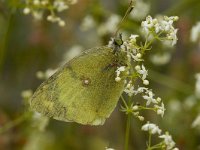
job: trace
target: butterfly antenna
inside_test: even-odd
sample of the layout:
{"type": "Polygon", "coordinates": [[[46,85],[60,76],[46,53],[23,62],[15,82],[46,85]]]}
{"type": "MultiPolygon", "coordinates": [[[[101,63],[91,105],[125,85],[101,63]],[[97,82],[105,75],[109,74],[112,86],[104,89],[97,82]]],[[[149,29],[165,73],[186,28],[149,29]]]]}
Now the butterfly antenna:
{"type": "Polygon", "coordinates": [[[116,37],[120,29],[122,24],[123,24],[124,21],[127,17],[132,11],[134,7],[134,0],[131,0],[128,8],[124,16],[120,22],[117,27],[117,29],[114,35],[116,37]]]}

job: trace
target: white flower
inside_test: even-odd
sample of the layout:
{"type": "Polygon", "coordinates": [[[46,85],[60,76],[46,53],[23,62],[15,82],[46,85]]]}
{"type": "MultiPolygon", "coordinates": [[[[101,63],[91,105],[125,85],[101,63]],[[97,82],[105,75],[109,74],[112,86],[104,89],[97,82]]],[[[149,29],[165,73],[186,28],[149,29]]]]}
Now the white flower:
{"type": "Polygon", "coordinates": [[[132,108],[132,110],[136,111],[137,109],[138,111],[138,105],[134,105],[132,108]]]}
{"type": "Polygon", "coordinates": [[[45,73],[47,78],[48,78],[54,74],[57,70],[58,69],[47,69],[45,73]]]}
{"type": "Polygon", "coordinates": [[[154,24],[155,20],[153,20],[151,16],[147,16],[145,21],[142,21],[141,26],[146,33],[148,34],[151,29],[152,31],[154,24]]]}
{"type": "Polygon", "coordinates": [[[33,125],[32,123],[33,126],[38,128],[40,132],[41,131],[44,131],[47,126],[49,122],[49,118],[45,116],[44,116],[41,114],[37,112],[34,112],[32,119],[33,119],[33,125]]]}
{"type": "Polygon", "coordinates": [[[86,31],[94,27],[96,23],[95,22],[92,16],[91,15],[87,15],[86,18],[85,16],[81,24],[81,29],[82,31],[86,31]]]}
{"type": "Polygon", "coordinates": [[[178,29],[173,29],[175,30],[171,30],[169,34],[167,35],[167,39],[171,41],[171,45],[174,46],[177,42],[178,38],[177,37],[177,33],[178,29]]]}
{"type": "Polygon", "coordinates": [[[43,17],[43,12],[41,11],[33,11],[32,14],[34,18],[34,19],[39,20],[41,20],[43,17]]]}
{"type": "Polygon", "coordinates": [[[200,35],[200,21],[196,23],[196,25],[192,27],[190,35],[190,40],[193,42],[195,42],[199,39],[200,35]]]}
{"type": "Polygon", "coordinates": [[[165,110],[166,110],[164,106],[164,103],[162,103],[161,106],[156,105],[153,107],[157,108],[157,114],[162,116],[163,117],[165,110]]]}
{"type": "Polygon", "coordinates": [[[47,69],[45,72],[39,71],[36,73],[36,77],[39,79],[46,79],[53,75],[55,73],[57,69],[47,69]]]}
{"type": "Polygon", "coordinates": [[[118,23],[120,22],[120,17],[117,15],[111,15],[107,20],[107,21],[99,26],[98,31],[97,29],[98,34],[103,35],[110,33],[112,33],[116,31],[118,23]]]}
{"type": "Polygon", "coordinates": [[[147,123],[142,126],[141,130],[146,131],[148,131],[152,134],[157,134],[155,133],[160,134],[161,134],[162,130],[161,132],[161,128],[160,130],[159,127],[156,125],[152,123],[147,122],[147,123]]]}
{"type": "Polygon", "coordinates": [[[143,64],[140,70],[137,70],[137,72],[141,75],[143,76],[141,77],[143,81],[144,80],[145,80],[148,74],[148,72],[145,67],[143,64]]]}
{"type": "Polygon", "coordinates": [[[65,21],[61,20],[58,22],[59,26],[63,27],[64,25],[65,27],[65,21]]]}
{"type": "Polygon", "coordinates": [[[124,92],[128,94],[129,96],[133,96],[131,95],[135,94],[134,86],[130,86],[132,87],[126,87],[124,90],[124,92]]]}
{"type": "Polygon", "coordinates": [[[193,129],[194,128],[198,126],[200,126],[200,113],[193,122],[192,125],[193,129]]]}
{"type": "Polygon", "coordinates": [[[123,73],[125,70],[125,66],[121,66],[119,67],[118,67],[116,71],[114,72],[116,72],[116,76],[115,81],[118,82],[122,79],[119,77],[122,71],[123,73]]]}
{"type": "Polygon", "coordinates": [[[36,73],[36,77],[39,79],[44,79],[45,78],[45,74],[41,71],[37,71],[36,73]]]}
{"type": "Polygon", "coordinates": [[[152,91],[148,91],[147,95],[144,95],[143,98],[148,101],[146,103],[147,106],[151,104],[152,103],[157,103],[156,99],[152,97],[154,97],[154,95],[152,91]]]}
{"type": "Polygon", "coordinates": [[[51,15],[50,14],[47,18],[48,21],[59,23],[57,24],[62,27],[65,26],[65,22],[59,17],[57,16],[57,12],[61,12],[65,10],[69,7],[69,4],[73,4],[77,2],[77,0],[65,0],[67,1],[61,0],[52,0],[54,1],[46,0],[25,0],[25,9],[23,11],[24,14],[27,14],[32,13],[32,16],[37,20],[41,20],[43,17],[43,13],[44,15],[45,10],[48,10],[51,15]]]}
{"type": "Polygon", "coordinates": [[[64,64],[70,60],[77,56],[83,51],[83,47],[79,45],[74,45],[68,49],[66,49],[66,51],[64,55],[63,60],[64,60],[62,64],[64,64]]]}
{"type": "Polygon", "coordinates": [[[117,82],[121,81],[121,79],[118,75],[115,79],[116,83],[117,82]]]}
{"type": "Polygon", "coordinates": [[[33,94],[32,90],[25,90],[24,92],[23,90],[21,94],[22,98],[27,99],[29,99],[33,94]]]}
{"type": "Polygon", "coordinates": [[[132,35],[128,38],[130,38],[130,42],[132,43],[136,43],[136,38],[140,36],[139,35],[131,34],[132,35]]]}
{"type": "Polygon", "coordinates": [[[172,138],[171,135],[170,136],[168,132],[166,132],[166,133],[158,137],[164,139],[164,144],[165,142],[166,148],[167,150],[171,150],[175,145],[175,143],[172,138]]]}
{"type": "Polygon", "coordinates": [[[33,0],[33,4],[35,5],[39,5],[40,3],[40,1],[38,0],[33,0]]]}
{"type": "Polygon", "coordinates": [[[171,55],[168,53],[164,53],[162,54],[156,54],[152,55],[150,59],[151,59],[152,63],[156,65],[163,65],[167,64],[170,60],[171,59],[171,55]]]}
{"type": "Polygon", "coordinates": [[[107,148],[106,146],[106,150],[116,150],[112,148],[107,148]]]}
{"type": "Polygon", "coordinates": [[[138,116],[138,118],[140,121],[144,121],[144,117],[142,116],[138,116]]]}
{"type": "Polygon", "coordinates": [[[130,17],[136,20],[140,20],[145,18],[147,15],[150,9],[150,4],[145,2],[142,0],[136,0],[135,4],[134,11],[132,11],[132,14],[131,12],[130,17]]]}
{"type": "Polygon", "coordinates": [[[59,12],[64,11],[62,10],[68,9],[69,6],[67,5],[66,4],[64,1],[60,1],[56,0],[55,2],[54,0],[54,6],[57,10],[59,12]]]}
{"type": "Polygon", "coordinates": [[[77,3],[77,0],[67,0],[71,3],[69,4],[73,4],[77,3]]]}
{"type": "Polygon", "coordinates": [[[178,30],[173,27],[173,23],[179,18],[177,16],[173,16],[169,17],[165,16],[161,18],[161,17],[157,19],[155,18],[154,20],[151,16],[147,16],[145,21],[142,21],[142,22],[141,26],[146,35],[148,35],[148,38],[155,38],[155,33],[156,35],[160,33],[161,33],[165,35],[166,40],[162,40],[165,41],[167,40],[170,41],[172,46],[175,45],[178,39],[176,35],[178,30]],[[149,34],[150,33],[152,34],[149,34]]]}
{"type": "Polygon", "coordinates": [[[138,71],[142,68],[138,65],[136,66],[135,67],[136,71],[138,71]]]}
{"type": "Polygon", "coordinates": [[[143,80],[143,84],[145,85],[149,85],[149,81],[147,80],[143,80]]]}
{"type": "Polygon", "coordinates": [[[23,13],[27,15],[28,14],[31,12],[30,8],[24,8],[23,13]]]}
{"type": "Polygon", "coordinates": [[[198,73],[195,75],[196,79],[195,92],[195,94],[197,98],[200,98],[200,73],[198,73]]]}
{"type": "Polygon", "coordinates": [[[139,58],[137,54],[135,55],[134,55],[130,53],[130,54],[134,61],[143,61],[143,59],[139,59],[142,57],[140,55],[139,58]]]}

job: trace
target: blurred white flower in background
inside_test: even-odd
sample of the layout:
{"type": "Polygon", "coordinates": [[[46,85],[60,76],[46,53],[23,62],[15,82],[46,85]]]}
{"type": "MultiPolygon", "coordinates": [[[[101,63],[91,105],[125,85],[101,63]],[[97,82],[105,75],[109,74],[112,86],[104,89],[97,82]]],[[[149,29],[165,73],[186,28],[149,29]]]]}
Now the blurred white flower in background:
{"type": "Polygon", "coordinates": [[[199,126],[200,128],[200,113],[195,119],[192,124],[193,129],[194,128],[199,126]]]}
{"type": "Polygon", "coordinates": [[[195,75],[196,79],[195,92],[195,94],[197,98],[200,98],[200,73],[198,73],[195,75]]]}
{"type": "Polygon", "coordinates": [[[97,30],[98,34],[100,35],[104,35],[110,33],[114,33],[117,29],[117,27],[121,19],[121,17],[115,14],[112,14],[107,20],[106,22],[101,24],[97,30]]]}
{"type": "Polygon", "coordinates": [[[164,65],[168,63],[170,61],[171,57],[170,53],[165,52],[165,53],[160,54],[160,53],[155,54],[150,57],[151,62],[156,65],[164,65]]]}
{"type": "Polygon", "coordinates": [[[47,9],[50,14],[51,15],[48,15],[46,19],[51,22],[58,23],[58,25],[62,27],[65,26],[65,21],[61,19],[61,18],[57,16],[57,13],[61,12],[69,8],[69,5],[72,5],[76,3],[78,1],[76,0],[56,0],[52,1],[48,0],[35,0],[29,1],[31,0],[25,0],[25,7],[23,11],[23,12],[25,15],[32,14],[32,17],[33,15],[34,19],[39,20],[43,19],[44,14],[47,9]]]}
{"type": "Polygon", "coordinates": [[[195,106],[196,105],[198,101],[196,96],[195,95],[191,95],[187,97],[185,98],[187,99],[185,99],[183,104],[184,108],[184,109],[188,110],[195,106]]]}
{"type": "Polygon", "coordinates": [[[197,42],[200,37],[200,22],[197,22],[196,25],[193,26],[191,30],[190,36],[190,40],[193,42],[197,42]]]}
{"type": "Polygon", "coordinates": [[[58,12],[62,12],[64,10],[69,8],[69,6],[63,1],[54,1],[53,6],[54,4],[54,6],[57,10],[58,12]]]}
{"type": "Polygon", "coordinates": [[[57,70],[58,69],[47,69],[45,72],[41,71],[36,72],[36,77],[39,79],[47,79],[54,74],[57,70]]]}
{"type": "Polygon", "coordinates": [[[134,10],[131,12],[130,17],[135,20],[141,20],[145,18],[149,12],[150,10],[150,4],[145,2],[142,0],[136,0],[134,10]]]}
{"type": "Polygon", "coordinates": [[[34,112],[32,119],[33,121],[32,125],[33,127],[37,127],[39,131],[45,131],[46,128],[49,123],[49,117],[47,117],[37,112],[34,112]]]}
{"type": "Polygon", "coordinates": [[[181,103],[179,99],[171,99],[168,104],[168,108],[166,109],[170,110],[168,112],[176,113],[180,112],[182,108],[181,103]]]}
{"type": "Polygon", "coordinates": [[[72,46],[69,50],[68,49],[64,55],[63,60],[64,63],[72,59],[77,56],[83,51],[83,47],[79,45],[76,45],[72,46]]]}
{"type": "Polygon", "coordinates": [[[178,38],[177,37],[177,31],[179,30],[173,27],[173,23],[178,20],[178,17],[176,16],[169,16],[171,17],[165,16],[160,16],[156,18],[152,18],[151,16],[147,16],[146,19],[147,20],[142,21],[141,25],[143,33],[150,41],[152,39],[152,35],[154,37],[156,35],[162,34],[163,35],[162,38],[159,39],[164,42],[164,41],[168,41],[173,47],[177,42],[178,38]]]}
{"type": "Polygon", "coordinates": [[[21,92],[21,97],[25,99],[29,99],[33,94],[33,91],[31,90],[25,90],[21,92]]]}
{"type": "Polygon", "coordinates": [[[94,27],[95,27],[96,23],[94,19],[91,15],[88,15],[84,17],[82,22],[80,28],[82,31],[86,31],[94,27]]]}
{"type": "Polygon", "coordinates": [[[107,148],[107,146],[105,150],[116,150],[112,148],[107,148]]]}

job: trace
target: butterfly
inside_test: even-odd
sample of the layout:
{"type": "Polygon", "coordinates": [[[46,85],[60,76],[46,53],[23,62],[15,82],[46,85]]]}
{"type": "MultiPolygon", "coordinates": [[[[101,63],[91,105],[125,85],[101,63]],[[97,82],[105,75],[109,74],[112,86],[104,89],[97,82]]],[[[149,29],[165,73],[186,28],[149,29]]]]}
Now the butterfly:
{"type": "Polygon", "coordinates": [[[103,125],[105,121],[110,115],[113,111],[116,106],[121,94],[122,94],[124,87],[124,80],[117,82],[115,80],[117,66],[126,64],[125,54],[121,51],[120,47],[123,43],[121,35],[113,40],[113,46],[104,46],[92,48],[83,52],[83,53],[76,57],[71,60],[61,67],[48,79],[41,84],[36,90],[31,99],[30,103],[32,110],[40,113],[47,117],[51,117],[58,120],[69,122],[75,122],[86,125],[103,125]]]}

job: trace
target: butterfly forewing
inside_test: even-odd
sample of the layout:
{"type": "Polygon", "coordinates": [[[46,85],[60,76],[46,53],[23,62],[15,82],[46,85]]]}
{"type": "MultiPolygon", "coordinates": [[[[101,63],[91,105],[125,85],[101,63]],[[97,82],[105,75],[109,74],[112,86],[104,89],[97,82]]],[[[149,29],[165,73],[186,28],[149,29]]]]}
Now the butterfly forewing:
{"type": "Polygon", "coordinates": [[[123,90],[124,83],[123,80],[117,83],[115,80],[116,73],[115,72],[117,66],[113,64],[119,59],[117,55],[114,54],[112,49],[106,46],[104,47],[93,48],[85,52],[81,55],[73,59],[67,63],[61,68],[52,76],[47,80],[41,84],[34,94],[31,100],[31,106],[34,110],[47,116],[52,117],[59,120],[66,121],[72,121],[83,124],[98,125],[103,124],[106,118],[108,118],[116,106],[118,100],[123,90]]]}

